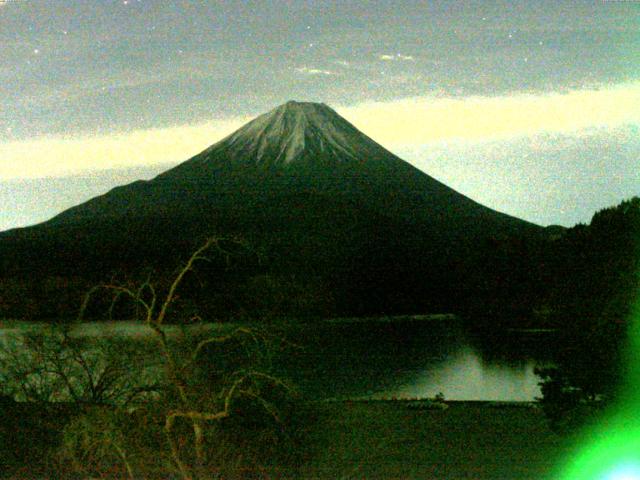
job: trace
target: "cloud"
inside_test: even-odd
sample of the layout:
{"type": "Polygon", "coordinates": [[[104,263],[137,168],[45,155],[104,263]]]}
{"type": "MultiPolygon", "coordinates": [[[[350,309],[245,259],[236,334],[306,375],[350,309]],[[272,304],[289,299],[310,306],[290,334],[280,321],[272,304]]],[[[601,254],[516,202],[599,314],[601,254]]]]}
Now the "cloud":
{"type": "Polygon", "coordinates": [[[574,90],[566,93],[516,94],[495,97],[477,96],[454,98],[428,96],[409,98],[392,101],[364,103],[337,109],[341,114],[374,139],[386,145],[423,144],[442,141],[478,141],[506,139],[543,133],[576,134],[586,129],[613,128],[630,124],[640,124],[640,82],[632,82],[599,89],[574,90]]]}
{"type": "Polygon", "coordinates": [[[0,180],[26,178],[59,177],[84,172],[117,168],[124,168],[172,163],[176,164],[187,159],[235,130],[248,121],[250,117],[243,117],[228,120],[157,129],[141,130],[126,133],[98,136],[68,137],[47,137],[31,140],[7,142],[0,145],[0,180]]]}
{"type": "MultiPolygon", "coordinates": [[[[437,143],[502,141],[536,136],[542,134],[579,135],[592,130],[614,129],[626,125],[640,125],[640,82],[632,82],[599,89],[581,89],[565,93],[519,94],[490,97],[475,96],[463,98],[424,96],[390,101],[365,103],[335,108],[338,112],[369,136],[394,151],[413,146],[437,143]]],[[[0,179],[53,177],[112,168],[178,163],[197,153],[248,121],[250,117],[240,117],[219,121],[100,136],[68,137],[49,137],[0,143],[0,179]]]]}
{"type": "Polygon", "coordinates": [[[640,183],[639,159],[640,155],[640,138],[637,126],[630,125],[625,127],[591,130],[569,134],[543,134],[517,137],[509,140],[474,142],[444,142],[393,148],[394,153],[449,186],[483,204],[542,225],[557,223],[567,226],[580,222],[588,222],[595,211],[637,194],[640,183]]]}
{"type": "Polygon", "coordinates": [[[306,67],[298,67],[294,69],[298,73],[306,75],[323,75],[328,76],[335,75],[335,72],[334,72],[327,70],[318,69],[314,68],[310,68],[305,66],[306,67]]]}
{"type": "Polygon", "coordinates": [[[398,60],[405,61],[415,61],[414,57],[410,55],[405,55],[398,53],[395,55],[383,54],[379,56],[379,59],[385,61],[394,61],[398,60]]]}

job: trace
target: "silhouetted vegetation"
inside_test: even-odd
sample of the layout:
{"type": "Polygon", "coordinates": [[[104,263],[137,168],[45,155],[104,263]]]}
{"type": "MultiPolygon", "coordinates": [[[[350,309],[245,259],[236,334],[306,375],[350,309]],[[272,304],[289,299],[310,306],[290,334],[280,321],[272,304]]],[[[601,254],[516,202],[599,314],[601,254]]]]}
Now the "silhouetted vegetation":
{"type": "Polygon", "coordinates": [[[550,253],[554,261],[549,265],[554,286],[547,298],[547,322],[557,328],[560,346],[555,355],[555,366],[538,370],[542,378],[543,405],[553,424],[559,428],[569,428],[580,424],[598,408],[615,397],[624,372],[623,351],[634,305],[640,291],[640,198],[633,198],[617,206],[597,212],[589,225],[577,225],[552,243],[550,253]]]}
{"type": "MultiPolygon", "coordinates": [[[[173,271],[173,258],[184,258],[204,240],[201,232],[232,232],[245,239],[253,248],[237,255],[233,270],[215,265],[202,269],[190,288],[185,287],[180,295],[185,305],[188,298],[211,318],[231,320],[253,315],[257,318],[283,314],[297,318],[445,312],[462,313],[467,311],[493,317],[507,305],[516,309],[532,303],[525,297],[531,294],[532,271],[537,259],[528,255],[542,243],[543,231],[532,228],[487,234],[471,231],[452,234],[444,219],[432,225],[386,216],[339,199],[318,197],[301,197],[301,213],[294,218],[283,208],[255,206],[233,211],[211,211],[204,218],[178,211],[171,227],[150,226],[142,219],[120,219],[99,224],[85,221],[68,225],[64,228],[49,226],[17,232],[0,239],[0,315],[6,318],[34,319],[74,318],[83,294],[92,285],[108,278],[141,281],[151,271],[161,284],[169,284],[173,271]],[[294,294],[284,300],[278,289],[294,294]]],[[[278,205],[298,201],[293,197],[269,202],[278,205]]]]}
{"type": "MultiPolygon", "coordinates": [[[[55,474],[56,478],[89,477],[165,478],[169,475],[185,479],[242,476],[242,472],[266,468],[273,462],[291,469],[296,465],[295,456],[305,451],[290,425],[298,416],[292,387],[271,372],[271,348],[278,348],[283,339],[264,330],[241,326],[225,330],[203,324],[198,312],[192,312],[189,318],[179,316],[176,327],[167,327],[175,306],[180,305],[180,292],[184,282],[192,281],[200,266],[233,255],[226,247],[233,243],[210,238],[176,272],[171,283],[160,290],[150,276],[142,283],[109,282],[97,285],[86,295],[78,322],[60,325],[3,339],[2,354],[3,415],[19,415],[18,424],[36,440],[47,439],[47,445],[30,446],[26,438],[17,438],[19,450],[6,460],[8,471],[20,476],[55,474]],[[82,316],[95,302],[135,313],[137,320],[148,329],[148,337],[136,340],[106,337],[89,338],[81,336],[82,316]],[[21,473],[19,468],[31,462],[31,471],[21,473]],[[38,448],[42,449],[37,460],[29,460],[38,448]],[[53,410],[64,412],[58,417],[48,415],[53,410]]],[[[7,430],[2,438],[6,440],[13,435],[7,430]]]]}

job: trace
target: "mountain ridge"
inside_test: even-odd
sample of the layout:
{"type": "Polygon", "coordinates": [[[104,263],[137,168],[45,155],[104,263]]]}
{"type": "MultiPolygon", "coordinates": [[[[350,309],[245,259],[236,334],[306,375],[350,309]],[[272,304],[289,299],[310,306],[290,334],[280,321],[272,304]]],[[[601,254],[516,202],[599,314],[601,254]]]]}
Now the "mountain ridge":
{"type": "Polygon", "coordinates": [[[63,212],[52,219],[54,223],[105,214],[118,215],[117,209],[139,216],[145,208],[131,209],[125,197],[129,195],[138,196],[137,203],[154,202],[166,204],[169,199],[175,206],[181,202],[179,189],[208,202],[218,202],[230,196],[243,203],[243,195],[259,197],[283,191],[354,197],[358,202],[377,203],[377,209],[403,216],[408,220],[441,215],[448,209],[468,212],[475,210],[474,217],[492,216],[492,211],[499,215],[503,223],[532,224],[490,209],[459,193],[400,158],[364,134],[328,106],[318,103],[289,101],[256,118],[193,157],[147,181],[139,181],[115,188],[106,194],[63,212]],[[427,209],[423,208],[423,202],[432,202],[427,209]]]}

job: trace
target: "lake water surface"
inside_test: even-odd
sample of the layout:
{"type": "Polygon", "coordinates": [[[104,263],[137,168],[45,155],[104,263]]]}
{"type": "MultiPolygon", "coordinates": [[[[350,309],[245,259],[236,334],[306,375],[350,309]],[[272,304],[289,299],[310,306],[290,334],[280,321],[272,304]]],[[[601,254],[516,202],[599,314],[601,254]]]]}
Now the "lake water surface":
{"type": "Polygon", "coordinates": [[[539,379],[534,372],[535,365],[549,363],[550,342],[548,335],[510,332],[489,338],[467,333],[457,321],[428,321],[358,322],[326,325],[301,330],[297,338],[307,347],[287,358],[281,367],[308,395],[324,398],[364,397],[375,398],[394,398],[432,397],[441,392],[448,400],[531,401],[540,396],[539,379]]]}
{"type": "MultiPolygon", "coordinates": [[[[291,327],[287,336],[299,346],[290,349],[275,360],[275,368],[278,374],[291,380],[306,397],[316,399],[339,398],[399,398],[432,397],[439,393],[449,400],[531,401],[540,396],[539,379],[533,371],[536,364],[549,362],[550,340],[549,334],[505,333],[490,338],[467,333],[457,320],[425,320],[329,322],[291,327]]],[[[128,322],[83,324],[76,335],[113,335],[141,339],[153,334],[144,325],[128,322]]],[[[12,328],[0,328],[0,342],[10,334],[29,328],[38,329],[44,326],[12,324],[12,328]]]]}

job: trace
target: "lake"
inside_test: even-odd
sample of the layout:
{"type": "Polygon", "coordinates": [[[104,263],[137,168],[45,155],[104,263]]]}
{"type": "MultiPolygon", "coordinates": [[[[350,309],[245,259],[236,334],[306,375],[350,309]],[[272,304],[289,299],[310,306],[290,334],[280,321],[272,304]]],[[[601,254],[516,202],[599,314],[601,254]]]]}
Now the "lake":
{"type": "Polygon", "coordinates": [[[441,392],[447,400],[532,401],[540,396],[539,378],[533,372],[537,363],[548,364],[550,360],[550,333],[506,332],[493,338],[467,333],[459,321],[443,320],[406,320],[395,322],[350,322],[325,324],[320,327],[299,329],[295,339],[306,346],[286,358],[279,366],[282,372],[290,377],[309,396],[321,398],[394,398],[432,397],[441,392]]]}
{"type": "MultiPolygon", "coordinates": [[[[549,362],[551,333],[505,332],[490,338],[469,333],[454,317],[412,320],[406,317],[398,321],[342,321],[289,327],[287,337],[297,345],[275,359],[274,368],[279,375],[290,379],[307,398],[318,399],[357,398],[400,398],[433,397],[440,392],[448,400],[531,401],[540,396],[539,379],[534,373],[535,364],[549,362]]],[[[145,326],[130,322],[85,323],[74,334],[87,336],[112,335],[141,340],[152,334],[145,326]]],[[[6,334],[44,327],[12,322],[11,328],[0,327],[0,341],[6,334]]],[[[226,325],[221,328],[228,331],[232,326],[226,325]]]]}

